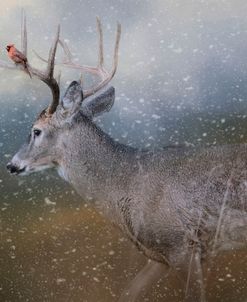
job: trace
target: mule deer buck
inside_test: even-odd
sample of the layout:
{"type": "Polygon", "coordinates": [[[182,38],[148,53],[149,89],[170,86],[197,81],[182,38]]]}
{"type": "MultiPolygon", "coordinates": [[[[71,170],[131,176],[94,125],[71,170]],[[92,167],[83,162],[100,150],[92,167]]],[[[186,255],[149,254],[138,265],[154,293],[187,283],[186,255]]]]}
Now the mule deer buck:
{"type": "MultiPolygon", "coordinates": [[[[50,87],[53,98],[51,104],[41,112],[32,127],[29,141],[21,147],[6,168],[13,174],[24,175],[50,168],[55,168],[61,177],[74,186],[83,199],[91,202],[128,236],[149,259],[147,264],[120,297],[120,301],[134,301],[140,293],[142,289],[159,277],[165,268],[178,268],[188,263],[188,275],[185,287],[187,298],[193,274],[199,293],[199,300],[206,301],[203,278],[202,260],[223,250],[240,247],[246,245],[247,225],[247,150],[246,144],[208,147],[167,147],[162,151],[144,151],[120,144],[107,135],[94,123],[93,118],[98,115],[110,110],[114,102],[114,87],[103,90],[113,77],[117,68],[120,33],[120,26],[118,24],[114,54],[113,67],[110,73],[104,68],[103,39],[100,21],[98,19],[99,45],[99,58],[97,67],[93,67],[75,64],[67,45],[60,38],[59,27],[47,61],[47,68],[45,72],[32,67],[29,62],[29,71],[50,87]],[[100,77],[101,81],[95,86],[83,91],[80,82],[74,81],[70,84],[63,98],[59,101],[60,92],[58,83],[54,76],[55,56],[58,44],[62,47],[67,59],[60,63],[67,67],[89,72],[100,77]],[[89,95],[93,96],[89,101],[85,100],[89,95]]],[[[27,56],[27,41],[26,20],[24,16],[22,30],[22,52],[27,56]]],[[[4,68],[17,68],[1,60],[0,66],[4,68]]]]}

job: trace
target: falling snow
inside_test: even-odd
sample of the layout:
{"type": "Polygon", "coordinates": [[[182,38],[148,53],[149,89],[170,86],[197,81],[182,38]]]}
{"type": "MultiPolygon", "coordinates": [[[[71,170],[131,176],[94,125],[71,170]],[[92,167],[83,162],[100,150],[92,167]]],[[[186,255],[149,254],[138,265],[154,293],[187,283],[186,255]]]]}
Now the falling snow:
{"type": "MultiPolygon", "coordinates": [[[[60,22],[62,38],[70,48],[75,62],[79,64],[97,64],[95,16],[99,15],[104,26],[105,58],[107,67],[111,67],[116,20],[122,24],[122,34],[118,69],[112,84],[116,90],[115,103],[111,111],[95,119],[96,124],[118,142],[134,147],[152,149],[163,149],[166,145],[190,147],[246,143],[247,116],[246,67],[247,40],[246,35],[247,26],[244,1],[217,1],[213,4],[209,1],[129,1],[75,1],[72,6],[70,1],[47,1],[34,1],[26,6],[28,21],[28,41],[31,64],[37,67],[45,67],[34,55],[32,49],[37,50],[42,56],[47,57],[57,22],[60,22]]],[[[5,167],[21,144],[27,141],[34,119],[48,104],[50,93],[44,84],[16,72],[0,70],[0,91],[1,97],[0,126],[0,181],[1,199],[0,203],[1,255],[0,301],[81,301],[117,301],[120,292],[142,267],[146,260],[124,236],[97,213],[90,204],[84,204],[67,183],[58,178],[56,171],[44,172],[21,178],[8,175],[5,167]]],[[[209,281],[209,301],[242,301],[246,298],[247,260],[245,250],[222,255],[215,261],[209,281]]],[[[7,60],[3,45],[12,41],[19,46],[20,9],[18,1],[5,2],[1,17],[0,60],[7,60]]],[[[182,301],[183,286],[179,287],[176,277],[172,273],[168,283],[160,281],[149,290],[143,301],[182,301]]],[[[72,80],[79,80],[80,72],[58,66],[55,73],[61,69],[61,96],[72,80]]],[[[86,90],[94,80],[85,74],[83,84],[86,90]]],[[[57,61],[63,60],[63,53],[58,51],[57,61]]]]}

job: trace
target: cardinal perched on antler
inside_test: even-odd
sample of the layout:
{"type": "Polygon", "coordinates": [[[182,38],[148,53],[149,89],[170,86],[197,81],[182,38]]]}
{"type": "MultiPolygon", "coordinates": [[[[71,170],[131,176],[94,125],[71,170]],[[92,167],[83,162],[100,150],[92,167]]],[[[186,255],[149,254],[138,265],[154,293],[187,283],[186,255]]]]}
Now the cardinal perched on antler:
{"type": "Polygon", "coordinates": [[[14,63],[23,65],[24,68],[27,74],[28,73],[30,77],[31,78],[32,78],[31,74],[28,68],[28,62],[26,56],[20,51],[16,48],[14,44],[10,44],[6,46],[6,49],[8,53],[8,56],[14,63]]]}

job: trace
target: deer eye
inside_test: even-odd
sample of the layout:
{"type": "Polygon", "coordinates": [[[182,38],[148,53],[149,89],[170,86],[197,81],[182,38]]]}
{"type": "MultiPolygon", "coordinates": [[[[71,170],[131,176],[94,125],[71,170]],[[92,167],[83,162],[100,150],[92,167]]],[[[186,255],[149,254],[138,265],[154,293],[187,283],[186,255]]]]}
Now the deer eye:
{"type": "Polygon", "coordinates": [[[38,137],[41,133],[41,130],[39,129],[35,129],[33,130],[34,136],[34,137],[38,137]]]}

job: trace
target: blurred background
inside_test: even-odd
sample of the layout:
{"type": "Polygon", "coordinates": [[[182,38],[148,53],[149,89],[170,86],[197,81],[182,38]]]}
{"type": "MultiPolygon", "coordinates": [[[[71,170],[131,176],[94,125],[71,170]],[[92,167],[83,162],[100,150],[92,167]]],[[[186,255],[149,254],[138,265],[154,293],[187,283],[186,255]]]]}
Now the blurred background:
{"type": "MultiPolygon", "coordinates": [[[[68,44],[77,63],[95,65],[97,61],[96,15],[101,18],[104,29],[106,65],[111,67],[117,20],[122,24],[119,65],[117,73],[112,83],[116,89],[116,100],[111,112],[96,120],[97,124],[118,141],[134,146],[146,148],[161,148],[167,145],[182,144],[205,145],[247,142],[247,17],[247,2],[243,0],[190,0],[186,1],[172,0],[89,0],[78,1],[60,0],[11,0],[1,2],[0,19],[0,59],[7,60],[5,46],[11,42],[20,48],[21,9],[26,9],[28,31],[28,58],[33,65],[41,68],[45,66],[33,55],[32,48],[46,58],[59,22],[62,28],[61,35],[68,44]]],[[[20,178],[8,175],[5,168],[8,161],[28,136],[32,122],[36,116],[50,101],[50,92],[44,84],[19,72],[0,69],[0,236],[0,301],[117,301],[122,290],[147,261],[126,238],[89,205],[85,204],[72,188],[51,171],[20,178]]],[[[247,258],[245,249],[219,255],[207,284],[208,301],[246,301],[247,258]]],[[[173,272],[167,280],[161,280],[146,294],[141,297],[139,301],[182,301],[184,286],[173,272]]],[[[62,71],[61,88],[63,94],[70,81],[80,78],[78,72],[57,66],[56,72],[62,71]]],[[[85,86],[90,85],[93,79],[85,77],[85,86]]],[[[58,60],[64,56],[60,50],[57,55],[58,60]]]]}

